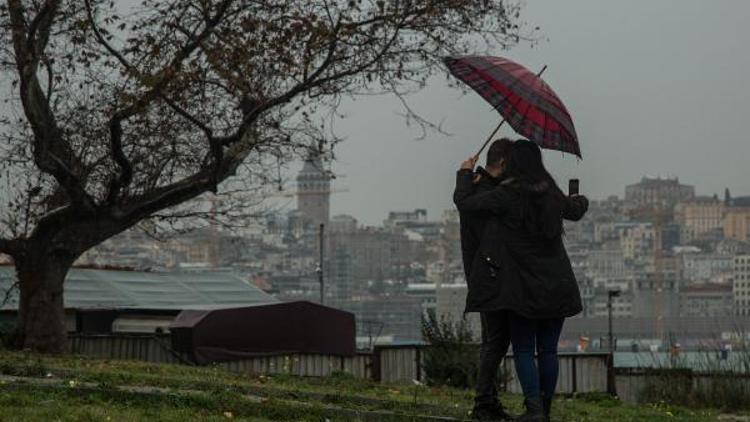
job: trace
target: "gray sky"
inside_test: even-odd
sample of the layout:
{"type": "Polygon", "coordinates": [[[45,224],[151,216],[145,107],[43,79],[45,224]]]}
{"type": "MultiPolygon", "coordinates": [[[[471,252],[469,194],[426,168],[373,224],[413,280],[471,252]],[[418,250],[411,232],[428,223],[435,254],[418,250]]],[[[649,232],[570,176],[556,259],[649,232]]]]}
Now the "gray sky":
{"type": "MultiPolygon", "coordinates": [[[[736,194],[750,194],[749,178],[750,136],[743,125],[750,120],[750,27],[745,21],[750,14],[749,0],[529,0],[521,17],[530,27],[541,26],[541,41],[533,47],[526,43],[509,50],[495,52],[521,62],[534,71],[549,65],[544,77],[572,112],[582,147],[583,161],[555,152],[546,152],[546,163],[563,187],[569,177],[580,177],[582,192],[596,199],[612,194],[623,195],[624,185],[637,181],[644,175],[675,175],[704,194],[721,193],[726,186],[736,194]]],[[[427,209],[430,218],[438,218],[444,209],[452,208],[451,198],[455,171],[462,160],[471,155],[499,121],[499,116],[474,92],[465,95],[446,86],[445,79],[437,78],[423,93],[411,99],[412,107],[434,121],[443,121],[450,137],[435,134],[423,140],[414,140],[421,132],[406,127],[395,98],[369,97],[346,103],[342,108],[348,117],[337,123],[338,133],[347,138],[337,149],[338,158],[333,171],[346,175],[334,184],[349,191],[333,194],[332,214],[352,214],[365,224],[380,224],[390,210],[427,209]]],[[[514,136],[507,127],[501,134],[514,136]]],[[[295,201],[282,201],[293,207],[295,201]]]]}
{"type": "MultiPolygon", "coordinates": [[[[750,156],[750,137],[744,125],[750,118],[750,28],[744,20],[750,15],[749,0],[639,0],[617,1],[587,0],[529,0],[522,18],[532,26],[539,25],[545,39],[535,46],[521,45],[509,51],[496,51],[536,70],[549,64],[545,78],[567,105],[574,118],[582,147],[583,161],[555,152],[546,152],[546,162],[563,187],[569,177],[580,177],[582,191],[594,199],[616,194],[622,197],[625,185],[639,180],[642,175],[674,175],[695,186],[700,194],[721,193],[726,186],[736,194],[750,194],[748,163],[750,156]]],[[[463,159],[470,156],[499,121],[498,115],[473,92],[465,96],[446,87],[443,79],[439,79],[425,92],[412,100],[414,107],[436,121],[444,120],[444,128],[454,136],[433,135],[424,140],[414,140],[420,132],[406,127],[395,99],[364,97],[343,107],[348,117],[336,125],[347,140],[338,147],[334,171],[346,176],[335,183],[350,190],[332,196],[332,214],[348,213],[367,224],[380,224],[390,210],[428,209],[429,216],[437,218],[444,209],[450,208],[455,170],[463,159]]]]}

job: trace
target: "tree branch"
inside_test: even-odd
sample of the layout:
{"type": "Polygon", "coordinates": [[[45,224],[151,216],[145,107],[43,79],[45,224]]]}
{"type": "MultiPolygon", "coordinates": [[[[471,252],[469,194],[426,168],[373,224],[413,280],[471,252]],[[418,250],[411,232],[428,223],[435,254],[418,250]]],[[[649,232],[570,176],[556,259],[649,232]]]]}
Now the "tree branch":
{"type": "Polygon", "coordinates": [[[30,24],[28,29],[27,48],[32,51],[37,58],[41,57],[41,54],[47,44],[54,15],[59,7],[59,0],[47,0],[30,24]],[[37,32],[39,32],[40,36],[37,40],[37,32]]]}
{"type": "Polygon", "coordinates": [[[157,189],[143,196],[131,198],[130,202],[114,217],[129,221],[137,221],[150,216],[156,212],[179,204],[194,198],[207,191],[214,189],[216,184],[235,174],[238,168],[250,153],[261,142],[247,134],[241,141],[234,144],[226,151],[225,158],[217,169],[205,168],[194,174],[169,185],[157,189]]]}
{"type": "Polygon", "coordinates": [[[64,187],[72,202],[83,206],[87,209],[93,209],[93,203],[73,169],[75,158],[70,145],[62,136],[47,98],[41,87],[37,74],[40,60],[48,41],[53,18],[59,7],[59,1],[49,0],[32,22],[34,34],[26,33],[25,9],[20,0],[8,0],[8,7],[12,30],[13,45],[19,77],[21,98],[25,114],[34,133],[34,161],[41,170],[53,176],[60,185],[64,187]]]}
{"type": "Polygon", "coordinates": [[[302,81],[283,94],[267,102],[257,104],[254,108],[246,113],[238,129],[234,134],[221,138],[220,141],[223,145],[230,145],[244,137],[247,130],[252,122],[265,111],[276,106],[286,103],[300,93],[308,89],[308,86],[326,70],[334,61],[335,54],[338,43],[336,37],[341,25],[337,25],[334,29],[331,42],[329,44],[325,59],[317,69],[302,81]]]}
{"type": "Polygon", "coordinates": [[[88,20],[97,41],[101,45],[112,55],[128,70],[132,70],[133,66],[129,62],[123,55],[108,43],[101,33],[95,21],[92,8],[89,0],[84,0],[88,20]]]}
{"type": "MultiPolygon", "coordinates": [[[[149,91],[145,93],[131,105],[115,113],[110,121],[110,141],[113,158],[121,169],[120,176],[111,182],[107,195],[107,202],[111,204],[115,201],[121,190],[129,185],[132,180],[132,168],[122,149],[122,131],[121,126],[122,122],[140,112],[151,104],[156,98],[164,98],[162,92],[172,79],[172,75],[178,72],[184,60],[190,56],[212,32],[221,21],[233,0],[224,0],[213,17],[207,19],[203,30],[193,39],[179,49],[169,64],[158,72],[160,78],[149,91]]],[[[212,150],[215,149],[211,136],[212,150]]],[[[214,153],[220,160],[221,154],[214,153]]],[[[89,15],[91,20],[93,25],[93,15],[89,15]]]]}
{"type": "Polygon", "coordinates": [[[119,176],[113,178],[110,182],[107,194],[106,202],[110,204],[114,203],[122,188],[129,186],[132,180],[132,176],[133,172],[131,163],[124,152],[122,144],[122,119],[117,112],[112,118],[109,123],[110,141],[110,151],[114,160],[120,168],[119,176]]]}
{"type": "MultiPolygon", "coordinates": [[[[379,62],[382,58],[390,49],[393,44],[397,39],[400,32],[400,26],[397,26],[393,34],[382,48],[373,58],[358,66],[318,79],[334,62],[335,52],[337,45],[337,40],[336,36],[341,26],[337,26],[330,44],[326,57],[319,67],[306,79],[302,81],[283,94],[269,101],[260,104],[250,113],[245,116],[236,133],[222,139],[223,145],[229,145],[242,137],[248,125],[261,114],[267,110],[288,102],[301,93],[323,85],[326,83],[357,74],[379,62]]],[[[403,24],[403,18],[399,25],[403,24]]]]}

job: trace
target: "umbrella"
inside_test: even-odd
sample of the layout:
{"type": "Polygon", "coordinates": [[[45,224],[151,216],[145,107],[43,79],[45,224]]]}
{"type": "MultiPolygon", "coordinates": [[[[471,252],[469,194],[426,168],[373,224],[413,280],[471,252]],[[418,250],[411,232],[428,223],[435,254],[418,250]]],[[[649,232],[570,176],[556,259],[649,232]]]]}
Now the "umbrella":
{"type": "Polygon", "coordinates": [[[558,150],[577,155],[580,159],[581,153],[574,125],[570,115],[563,103],[548,84],[540,78],[546,66],[536,75],[521,65],[505,58],[488,56],[467,56],[465,57],[446,57],[444,61],[450,72],[477,92],[502,115],[503,119],[478,152],[477,157],[506,120],[516,132],[536,143],[542,148],[558,150]]]}

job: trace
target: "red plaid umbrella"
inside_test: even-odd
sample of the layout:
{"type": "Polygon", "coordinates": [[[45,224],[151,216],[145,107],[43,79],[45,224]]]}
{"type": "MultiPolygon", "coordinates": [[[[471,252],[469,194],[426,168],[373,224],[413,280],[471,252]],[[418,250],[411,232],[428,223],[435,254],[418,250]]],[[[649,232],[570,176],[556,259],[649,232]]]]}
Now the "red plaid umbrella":
{"type": "Polygon", "coordinates": [[[543,148],[558,150],[576,155],[581,157],[577,136],[571,116],[562,102],[552,89],[540,77],[546,67],[537,75],[521,65],[505,58],[486,56],[468,56],[466,57],[446,57],[444,61],[451,73],[472,88],[493,106],[504,118],[482,147],[477,155],[481,152],[506,120],[516,132],[536,143],[543,148]]]}

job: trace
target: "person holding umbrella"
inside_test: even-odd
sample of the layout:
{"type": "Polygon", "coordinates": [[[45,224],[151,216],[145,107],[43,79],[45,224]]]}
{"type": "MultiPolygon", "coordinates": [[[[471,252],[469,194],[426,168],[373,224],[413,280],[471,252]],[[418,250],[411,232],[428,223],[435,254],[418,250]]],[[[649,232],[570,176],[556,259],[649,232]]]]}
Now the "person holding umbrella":
{"type": "Polygon", "coordinates": [[[474,157],[465,161],[458,172],[454,200],[460,212],[492,212],[496,223],[495,230],[500,241],[491,243],[478,251],[472,267],[470,284],[496,284],[499,291],[493,305],[498,309],[507,310],[516,371],[524,393],[526,412],[518,421],[544,422],[548,420],[558,375],[557,344],[565,318],[578,314],[582,309],[579,288],[562,241],[563,229],[563,218],[576,221],[582,218],[588,207],[588,201],[583,195],[565,196],[543,165],[540,148],[530,141],[521,140],[514,142],[504,173],[506,178],[493,191],[474,193],[472,183],[474,157]],[[538,367],[535,361],[535,351],[538,355],[538,367]]]}
{"type": "MultiPolygon", "coordinates": [[[[481,328],[480,360],[475,389],[475,403],[471,414],[475,420],[486,421],[499,421],[512,420],[511,416],[507,414],[498,398],[496,379],[498,368],[510,345],[510,336],[506,311],[493,308],[492,302],[497,295],[498,287],[497,283],[471,284],[471,268],[477,256],[477,252],[486,244],[498,241],[492,228],[486,227],[488,223],[494,225],[491,212],[459,212],[460,222],[461,246],[464,269],[468,287],[465,312],[479,312],[481,328]]],[[[488,149],[485,168],[477,167],[472,178],[472,193],[493,191],[503,179],[503,169],[512,145],[511,139],[503,138],[493,142],[488,149]]]]}
{"type": "MultiPolygon", "coordinates": [[[[446,57],[444,61],[450,72],[477,92],[504,117],[476,155],[463,162],[457,176],[454,201],[460,213],[491,212],[495,215],[485,226],[485,237],[490,236],[497,241],[482,243],[472,263],[467,284],[495,286],[495,295],[490,302],[494,310],[507,310],[516,371],[524,391],[526,411],[519,421],[548,421],[558,373],[557,345],[564,319],[582,311],[580,293],[562,240],[564,219],[580,220],[588,209],[588,200],[580,195],[565,196],[543,164],[540,147],[562,151],[581,157],[581,152],[572,118],[562,101],[541,76],[546,66],[537,74],[506,58],[486,56],[462,57],[446,57]],[[473,169],[479,155],[505,121],[517,132],[530,140],[519,140],[514,143],[504,169],[504,179],[493,191],[475,192],[472,186],[473,169]],[[539,357],[538,367],[533,359],[536,351],[539,357]]],[[[476,307],[481,312],[486,303],[476,307]]]]}

